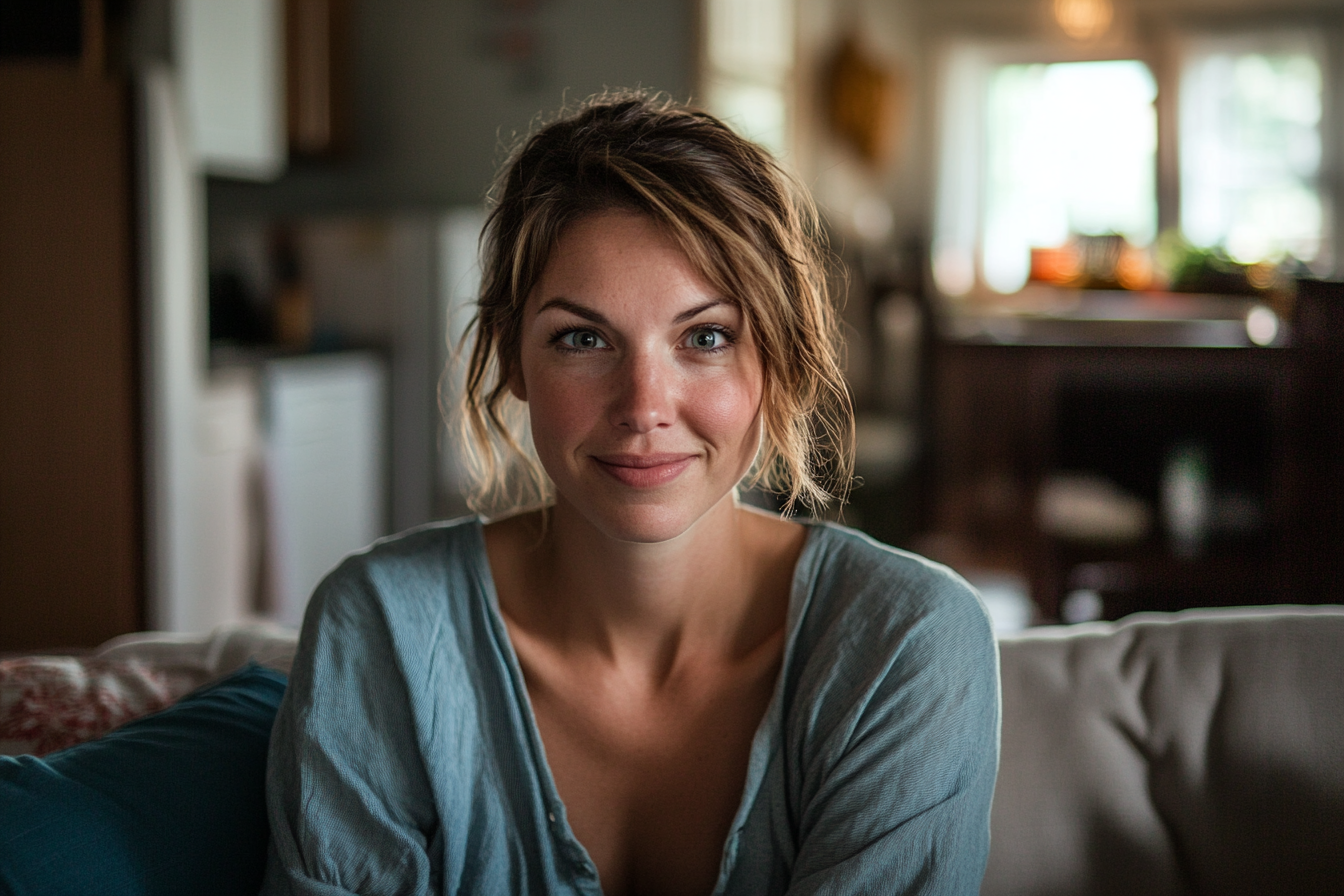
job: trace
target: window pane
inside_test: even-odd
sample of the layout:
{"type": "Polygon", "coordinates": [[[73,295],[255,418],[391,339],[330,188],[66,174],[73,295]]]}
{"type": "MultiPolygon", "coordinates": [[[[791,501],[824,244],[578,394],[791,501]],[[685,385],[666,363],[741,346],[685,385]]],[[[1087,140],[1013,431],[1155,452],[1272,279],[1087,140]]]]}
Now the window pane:
{"type": "Polygon", "coordinates": [[[708,108],[743,136],[763,145],[781,159],[786,153],[787,108],[782,90],[760,85],[725,79],[708,83],[706,94],[708,108]]]}
{"type": "Polygon", "coordinates": [[[1003,66],[990,76],[986,108],[986,184],[982,239],[982,268],[985,282],[998,293],[1020,290],[1029,273],[1031,247],[1058,247],[1074,234],[1120,234],[1139,247],[1150,244],[1156,232],[1155,158],[1156,148],[1155,80],[1145,64],[1134,60],[1003,66]]]}
{"type": "Polygon", "coordinates": [[[784,158],[788,142],[789,114],[786,89],[794,61],[794,25],[792,0],[704,0],[705,22],[703,67],[701,73],[706,107],[748,138],[763,144],[779,157],[784,158]]]}
{"type": "Polygon", "coordinates": [[[1322,73],[1318,55],[1307,46],[1276,52],[1251,52],[1242,41],[1199,45],[1187,58],[1182,74],[1180,107],[1181,187],[1181,227],[1186,238],[1197,247],[1224,248],[1233,259],[1246,264],[1290,255],[1302,261],[1316,260],[1322,247],[1323,208],[1316,186],[1321,156],[1322,73]]]}
{"type": "Polygon", "coordinates": [[[783,78],[793,63],[793,33],[792,4],[783,0],[707,0],[705,6],[707,18],[706,49],[710,68],[720,72],[734,73],[743,79],[770,82],[783,78]]]}

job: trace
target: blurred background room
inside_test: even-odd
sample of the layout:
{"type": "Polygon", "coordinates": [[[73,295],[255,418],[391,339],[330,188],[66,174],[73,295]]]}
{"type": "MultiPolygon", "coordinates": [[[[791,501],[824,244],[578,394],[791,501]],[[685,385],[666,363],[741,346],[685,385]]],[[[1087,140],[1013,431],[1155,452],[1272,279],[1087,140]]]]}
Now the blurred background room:
{"type": "Polygon", "coordinates": [[[857,423],[858,488],[837,519],[953,566],[979,586],[1002,630],[1190,607],[1339,602],[1344,591],[1344,284],[1339,283],[1344,182],[1344,4],[1322,0],[0,0],[0,650],[93,646],[117,634],[148,628],[191,632],[258,617],[296,626],[313,586],[344,555],[383,535],[467,511],[455,436],[441,413],[459,387],[450,359],[472,311],[487,185],[510,145],[544,114],[608,87],[641,86],[700,103],[767,147],[815,194],[836,257],[857,423]]]}

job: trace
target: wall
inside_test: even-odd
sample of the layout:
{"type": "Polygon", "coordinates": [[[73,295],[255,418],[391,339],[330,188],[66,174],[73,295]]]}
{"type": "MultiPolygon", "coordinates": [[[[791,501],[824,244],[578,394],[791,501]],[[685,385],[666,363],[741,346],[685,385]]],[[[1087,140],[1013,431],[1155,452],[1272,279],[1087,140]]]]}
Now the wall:
{"type": "Polygon", "coordinates": [[[922,68],[924,57],[919,19],[920,9],[915,0],[856,0],[848,3],[801,3],[799,8],[797,85],[800,170],[822,208],[831,216],[833,225],[843,236],[856,237],[853,214],[864,199],[881,198],[891,211],[889,236],[921,231],[927,202],[923,175],[928,166],[922,120],[924,100],[922,68]],[[826,121],[826,97],[823,93],[827,67],[841,40],[856,36],[860,50],[869,62],[886,71],[896,88],[893,111],[899,133],[887,161],[877,166],[866,162],[832,132],[826,121]]]}
{"type": "Polygon", "coordinates": [[[340,211],[446,207],[479,203],[508,142],[525,130],[537,114],[611,86],[645,86],[686,99],[693,85],[695,3],[691,0],[537,0],[534,13],[509,13],[507,8],[527,6],[495,0],[352,0],[352,66],[353,140],[346,160],[330,163],[296,163],[277,181],[264,185],[212,179],[209,190],[210,214],[307,214],[340,211]],[[512,63],[498,46],[511,32],[516,40],[534,39],[537,51],[526,61],[512,63]]]}

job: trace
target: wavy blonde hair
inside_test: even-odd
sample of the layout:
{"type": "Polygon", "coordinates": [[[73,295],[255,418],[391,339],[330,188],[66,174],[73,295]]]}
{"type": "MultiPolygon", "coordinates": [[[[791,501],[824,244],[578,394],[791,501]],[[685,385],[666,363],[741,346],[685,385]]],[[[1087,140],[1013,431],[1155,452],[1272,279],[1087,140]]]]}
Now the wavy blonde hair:
{"type": "Polygon", "coordinates": [[[780,494],[787,513],[801,503],[814,510],[848,493],[853,465],[853,410],[839,361],[840,327],[827,293],[827,253],[812,200],[763,148],[740,137],[712,115],[644,92],[609,92],[590,99],[535,131],[514,150],[490,191],[490,209],[481,238],[482,278],[477,314],[458,351],[470,344],[460,418],[466,460],[477,484],[468,501],[475,510],[494,513],[549,500],[552,487],[530,447],[523,404],[508,389],[518,365],[524,306],[565,227],[585,215],[623,208],[650,216],[673,238],[708,284],[739,303],[764,363],[763,443],[746,482],[780,494]]]}

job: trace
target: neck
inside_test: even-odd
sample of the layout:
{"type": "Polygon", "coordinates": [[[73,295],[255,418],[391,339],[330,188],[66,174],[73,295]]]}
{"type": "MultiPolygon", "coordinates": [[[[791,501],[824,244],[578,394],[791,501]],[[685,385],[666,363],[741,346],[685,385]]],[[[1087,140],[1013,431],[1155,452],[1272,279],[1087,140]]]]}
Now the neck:
{"type": "Polygon", "coordinates": [[[746,656],[778,632],[784,609],[762,592],[761,527],[765,518],[737,506],[730,493],[678,538],[653,544],[619,541],[600,531],[561,498],[539,532],[537,517],[530,519],[533,547],[527,553],[509,613],[513,622],[571,650],[664,681],[684,662],[712,656],[729,661],[746,656]]]}

